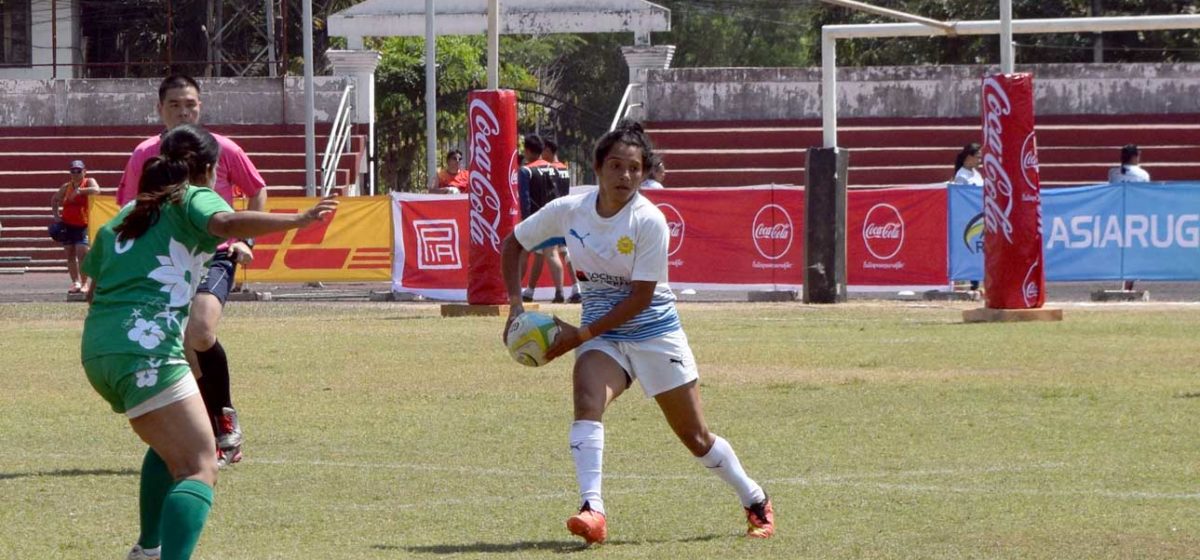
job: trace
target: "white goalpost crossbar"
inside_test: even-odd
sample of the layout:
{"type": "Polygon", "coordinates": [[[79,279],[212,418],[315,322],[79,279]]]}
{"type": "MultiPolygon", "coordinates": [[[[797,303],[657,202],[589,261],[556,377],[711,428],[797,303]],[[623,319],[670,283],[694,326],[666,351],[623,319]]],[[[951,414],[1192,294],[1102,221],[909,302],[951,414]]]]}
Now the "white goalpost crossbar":
{"type": "MultiPolygon", "coordinates": [[[[840,25],[827,25],[822,27],[822,78],[821,97],[824,147],[837,147],[837,109],[836,40],[863,38],[925,37],[964,35],[996,35],[1002,32],[1001,20],[985,20],[980,21],[950,22],[948,28],[936,27],[922,23],[895,23],[840,25]]],[[[1101,17],[1012,20],[1012,34],[1081,33],[1192,29],[1200,29],[1200,15],[1156,15],[1150,16],[1101,17]]]]}

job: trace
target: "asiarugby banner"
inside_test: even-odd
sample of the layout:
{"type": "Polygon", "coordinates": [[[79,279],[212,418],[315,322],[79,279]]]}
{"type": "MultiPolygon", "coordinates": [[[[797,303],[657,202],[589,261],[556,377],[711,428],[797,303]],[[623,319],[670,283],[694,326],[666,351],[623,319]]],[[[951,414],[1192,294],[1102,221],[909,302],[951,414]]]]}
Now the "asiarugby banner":
{"type": "MultiPolygon", "coordinates": [[[[1179,182],[1175,183],[1129,183],[1048,189],[1042,192],[1042,233],[1046,278],[1051,281],[1142,280],[1200,281],[1200,259],[1196,258],[1200,243],[1200,183],[1179,182]]],[[[950,260],[950,277],[954,280],[979,280],[983,274],[983,212],[982,189],[967,185],[949,185],[950,208],[948,240],[950,260]]]]}

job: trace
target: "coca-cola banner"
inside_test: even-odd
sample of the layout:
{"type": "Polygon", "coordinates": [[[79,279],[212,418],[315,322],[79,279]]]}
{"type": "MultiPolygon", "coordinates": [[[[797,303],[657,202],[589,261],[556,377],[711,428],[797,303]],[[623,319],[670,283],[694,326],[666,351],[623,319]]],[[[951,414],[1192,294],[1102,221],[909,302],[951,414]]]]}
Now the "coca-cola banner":
{"type": "Polygon", "coordinates": [[[883,287],[924,286],[944,286],[947,282],[947,253],[946,238],[948,201],[945,185],[936,186],[849,191],[847,203],[847,283],[851,285],[883,287]]]}
{"type": "Polygon", "coordinates": [[[1025,309],[1042,307],[1045,297],[1044,259],[1042,250],[1040,185],[1034,128],[1034,110],[1032,75],[1021,73],[984,77],[982,87],[982,113],[983,135],[982,155],[984,236],[986,307],[1000,309],[1025,309]]]}
{"type": "Polygon", "coordinates": [[[803,189],[765,186],[757,187],[705,189],[658,189],[642,191],[663,213],[667,220],[671,236],[668,250],[669,278],[672,286],[681,288],[712,289],[736,286],[742,289],[778,290],[799,288],[802,282],[803,254],[803,189]]]}
{"type": "Polygon", "coordinates": [[[517,191],[517,176],[520,164],[516,123],[516,93],[510,90],[479,90],[470,92],[468,99],[468,169],[470,173],[469,196],[469,238],[468,303],[484,305],[508,303],[508,299],[501,272],[501,243],[519,220],[519,207],[517,191]]]}
{"type": "MultiPolygon", "coordinates": [[[[765,187],[670,189],[643,192],[666,216],[670,232],[668,254],[670,283],[675,289],[736,290],[772,290],[799,289],[802,282],[803,250],[802,229],[804,190],[792,187],[765,187]]],[[[904,288],[943,288],[947,283],[947,200],[944,186],[937,188],[910,188],[849,191],[847,224],[849,288],[856,291],[885,290],[904,288]]],[[[394,194],[396,266],[392,289],[443,299],[460,300],[466,296],[465,263],[462,257],[467,251],[468,212],[466,196],[394,194]]],[[[572,193],[595,187],[578,187],[572,193]]],[[[539,285],[549,286],[547,277],[539,285]]]]}

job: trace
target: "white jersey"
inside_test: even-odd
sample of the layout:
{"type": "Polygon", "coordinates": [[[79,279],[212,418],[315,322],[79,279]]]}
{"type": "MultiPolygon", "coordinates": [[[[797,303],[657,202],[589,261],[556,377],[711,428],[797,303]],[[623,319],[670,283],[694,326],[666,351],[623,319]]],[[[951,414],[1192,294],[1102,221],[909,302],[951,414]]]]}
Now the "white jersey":
{"type": "Polygon", "coordinates": [[[963,167],[958,169],[952,183],[955,184],[967,184],[981,187],[985,184],[982,176],[978,170],[963,167]]]}
{"type": "Polygon", "coordinates": [[[527,251],[565,243],[579,284],[583,304],[582,324],[595,322],[630,295],[633,281],[652,281],[657,283],[650,305],[629,321],[601,335],[605,339],[617,341],[642,341],[682,329],[675,305],[675,297],[668,284],[667,255],[669,236],[665,218],[655,205],[639,194],[615,215],[608,218],[601,217],[596,210],[598,190],[557,198],[515,227],[514,236],[527,251]]]}
{"type": "Polygon", "coordinates": [[[1126,165],[1111,168],[1109,171],[1108,183],[1138,182],[1150,182],[1150,175],[1138,165],[1126,165]]]}

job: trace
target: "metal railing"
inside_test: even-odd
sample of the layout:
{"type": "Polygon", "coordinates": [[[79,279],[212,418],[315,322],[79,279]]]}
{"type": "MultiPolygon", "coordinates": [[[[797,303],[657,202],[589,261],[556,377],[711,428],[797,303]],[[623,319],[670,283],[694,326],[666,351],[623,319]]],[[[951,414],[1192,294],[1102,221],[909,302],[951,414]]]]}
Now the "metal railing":
{"type": "Polygon", "coordinates": [[[632,91],[636,87],[642,87],[642,84],[636,83],[631,83],[627,85],[616,112],[608,130],[610,131],[614,130],[619,122],[628,116],[630,110],[634,107],[641,107],[643,103],[629,103],[632,91]]]}
{"type": "MultiPolygon", "coordinates": [[[[321,196],[328,196],[336,184],[340,161],[348,143],[352,124],[351,114],[352,110],[351,93],[354,87],[352,83],[348,83],[343,90],[341,98],[324,152],[321,166],[322,180],[321,196]]],[[[354,169],[351,173],[356,173],[358,169],[354,169]]]]}

